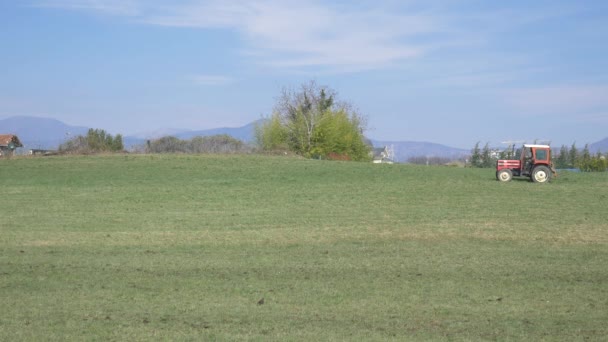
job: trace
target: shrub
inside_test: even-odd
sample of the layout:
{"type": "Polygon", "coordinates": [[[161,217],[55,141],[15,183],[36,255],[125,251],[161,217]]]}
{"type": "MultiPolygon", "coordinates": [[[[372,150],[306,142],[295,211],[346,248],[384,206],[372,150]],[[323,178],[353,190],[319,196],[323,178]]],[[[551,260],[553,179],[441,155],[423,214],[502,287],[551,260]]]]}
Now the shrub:
{"type": "Polygon", "coordinates": [[[113,136],[102,129],[94,129],[90,128],[86,136],[79,135],[67,141],[59,146],[59,153],[82,153],[115,152],[119,152],[124,150],[122,135],[120,134],[113,136]]]}
{"type": "Polygon", "coordinates": [[[206,136],[204,137],[198,136],[188,140],[181,140],[175,137],[169,136],[163,137],[159,139],[147,141],[146,145],[144,150],[148,153],[235,153],[244,153],[251,152],[251,147],[239,140],[225,134],[223,135],[206,136]]]}

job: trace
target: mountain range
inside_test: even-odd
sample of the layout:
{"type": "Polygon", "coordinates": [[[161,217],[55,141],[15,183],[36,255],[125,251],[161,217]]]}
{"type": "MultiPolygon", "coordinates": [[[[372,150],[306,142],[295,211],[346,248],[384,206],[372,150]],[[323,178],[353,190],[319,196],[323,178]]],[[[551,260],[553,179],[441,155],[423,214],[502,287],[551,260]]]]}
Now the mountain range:
{"type": "Polygon", "coordinates": [[[591,153],[603,152],[604,153],[608,152],[608,136],[607,138],[589,145],[589,149],[591,153]]]}
{"type": "MultiPolygon", "coordinates": [[[[25,116],[15,116],[0,120],[0,134],[16,134],[23,144],[25,150],[34,149],[55,149],[62,143],[74,136],[87,134],[88,127],[68,125],[56,119],[25,116]]],[[[260,121],[255,121],[241,127],[227,127],[204,130],[192,130],[166,129],[122,137],[126,148],[130,149],[136,146],[145,144],[146,140],[153,139],[168,135],[174,136],[181,139],[190,139],[196,136],[209,136],[221,134],[226,134],[245,142],[254,142],[255,127],[260,121]]],[[[450,158],[457,159],[469,154],[470,150],[456,148],[429,142],[372,140],[372,144],[377,147],[388,146],[393,149],[396,161],[405,163],[409,158],[422,156],[450,158]]],[[[608,151],[608,136],[607,138],[589,145],[589,149],[593,153],[600,151],[608,151]]]]}
{"type": "MultiPolygon", "coordinates": [[[[17,135],[24,146],[24,149],[56,149],[59,145],[72,137],[79,135],[85,135],[90,127],[68,125],[56,119],[26,116],[15,116],[4,119],[0,119],[0,134],[13,134],[17,135]]],[[[226,134],[243,141],[248,142],[254,141],[254,128],[257,122],[253,122],[244,126],[235,128],[228,127],[205,130],[163,129],[151,132],[147,132],[123,137],[124,144],[128,148],[143,144],[150,139],[154,139],[169,135],[182,139],[190,139],[196,136],[208,136],[222,134],[226,134]]]]}
{"type": "Polygon", "coordinates": [[[89,128],[80,126],[70,126],[56,119],[24,116],[16,116],[0,120],[0,134],[14,134],[18,136],[25,149],[55,149],[62,143],[74,136],[86,134],[89,128]]]}

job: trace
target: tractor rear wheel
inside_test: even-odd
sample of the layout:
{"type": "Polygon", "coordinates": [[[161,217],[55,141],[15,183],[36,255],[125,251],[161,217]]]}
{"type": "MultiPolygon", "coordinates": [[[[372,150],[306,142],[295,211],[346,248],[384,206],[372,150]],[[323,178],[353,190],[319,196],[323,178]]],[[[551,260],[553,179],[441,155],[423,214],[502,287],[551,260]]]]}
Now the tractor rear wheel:
{"type": "Polygon", "coordinates": [[[536,183],[545,183],[550,181],[552,173],[548,167],[543,165],[539,165],[534,168],[531,175],[531,180],[536,183]]]}
{"type": "Polygon", "coordinates": [[[512,180],[513,176],[512,171],[509,169],[501,169],[503,170],[497,171],[496,176],[497,180],[501,182],[507,182],[512,180]]]}

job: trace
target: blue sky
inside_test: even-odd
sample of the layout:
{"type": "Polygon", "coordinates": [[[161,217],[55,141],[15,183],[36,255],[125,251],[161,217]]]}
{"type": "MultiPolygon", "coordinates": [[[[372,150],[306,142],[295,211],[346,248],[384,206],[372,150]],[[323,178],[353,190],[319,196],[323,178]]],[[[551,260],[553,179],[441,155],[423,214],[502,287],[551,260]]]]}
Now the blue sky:
{"type": "Polygon", "coordinates": [[[237,127],[270,114],[282,87],[296,87],[311,80],[337,90],[341,99],[349,102],[369,119],[367,135],[373,139],[435,142],[468,149],[478,141],[499,145],[506,140],[552,139],[553,145],[591,143],[608,137],[608,1],[544,1],[408,0],[394,1],[222,0],[0,0],[0,118],[21,115],[52,117],[70,124],[106,129],[114,133],[130,134],[165,128],[203,129],[227,126],[237,127]]]}

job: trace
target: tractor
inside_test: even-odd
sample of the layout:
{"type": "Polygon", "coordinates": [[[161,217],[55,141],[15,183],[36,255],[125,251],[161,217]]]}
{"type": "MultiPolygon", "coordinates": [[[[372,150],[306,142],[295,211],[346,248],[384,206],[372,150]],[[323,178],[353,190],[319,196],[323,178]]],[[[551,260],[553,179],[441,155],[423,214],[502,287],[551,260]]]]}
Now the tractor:
{"type": "Polygon", "coordinates": [[[496,166],[496,177],[498,181],[505,182],[511,181],[514,176],[525,176],[530,178],[532,182],[539,183],[545,183],[550,181],[553,176],[558,176],[551,160],[551,149],[549,145],[524,144],[522,148],[518,150],[519,156],[519,160],[498,160],[496,166]]]}

